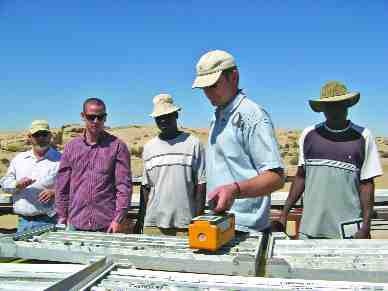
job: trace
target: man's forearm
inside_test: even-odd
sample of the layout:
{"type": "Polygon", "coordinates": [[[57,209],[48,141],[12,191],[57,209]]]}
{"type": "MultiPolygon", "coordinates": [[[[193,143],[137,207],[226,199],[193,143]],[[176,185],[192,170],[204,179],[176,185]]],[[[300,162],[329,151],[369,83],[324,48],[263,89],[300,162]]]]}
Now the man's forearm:
{"type": "Polygon", "coordinates": [[[268,170],[257,176],[253,178],[244,181],[238,182],[238,186],[237,186],[234,194],[236,194],[236,198],[241,198],[262,196],[267,195],[283,187],[284,183],[284,175],[282,171],[278,171],[268,170]]]}
{"type": "Polygon", "coordinates": [[[204,213],[206,200],[206,183],[202,183],[204,184],[197,184],[196,187],[196,203],[197,201],[196,210],[196,216],[201,215],[204,213]]]}
{"type": "Polygon", "coordinates": [[[148,185],[144,185],[140,186],[142,187],[141,195],[143,196],[144,206],[144,210],[148,209],[147,208],[147,204],[148,205],[150,189],[148,185]]]}
{"type": "Polygon", "coordinates": [[[305,187],[305,173],[303,168],[299,166],[294,180],[292,184],[287,198],[281,214],[279,222],[280,222],[283,227],[283,231],[287,232],[287,220],[289,211],[300,198],[304,191],[305,187]]]}
{"type": "Polygon", "coordinates": [[[283,208],[283,212],[287,212],[288,213],[289,211],[301,197],[304,191],[305,187],[305,181],[304,177],[299,177],[297,176],[292,184],[290,189],[289,194],[285,202],[285,204],[283,208]]]}
{"type": "Polygon", "coordinates": [[[231,208],[235,199],[242,198],[256,197],[270,195],[270,193],[279,189],[284,185],[284,175],[282,169],[271,170],[265,171],[259,175],[253,178],[242,181],[234,182],[233,183],[220,186],[208,193],[208,199],[216,202],[216,206],[214,207],[213,211],[217,212],[221,212],[227,210],[231,208]]]}
{"type": "Polygon", "coordinates": [[[55,190],[55,209],[58,216],[60,218],[63,220],[67,221],[68,217],[69,200],[70,194],[68,191],[70,190],[69,181],[65,180],[60,177],[57,181],[56,187],[55,190]]]}
{"type": "Polygon", "coordinates": [[[71,170],[70,164],[67,158],[66,152],[66,147],[63,155],[62,155],[57,175],[56,179],[55,188],[55,207],[58,217],[66,223],[68,219],[68,211],[70,195],[71,170]]]}
{"type": "Polygon", "coordinates": [[[58,216],[59,220],[61,220],[60,224],[61,223],[66,223],[68,219],[68,201],[64,201],[64,200],[59,201],[58,198],[59,194],[55,193],[55,210],[58,216]]]}
{"type": "Polygon", "coordinates": [[[371,180],[369,181],[360,183],[359,192],[360,190],[360,201],[362,213],[363,223],[363,227],[365,227],[368,231],[370,230],[370,226],[373,213],[374,197],[374,182],[375,181],[371,180]]]}
{"type": "Polygon", "coordinates": [[[121,144],[115,161],[115,171],[114,178],[116,190],[116,201],[115,222],[119,223],[126,217],[127,213],[128,207],[131,201],[133,188],[132,185],[132,175],[130,167],[130,155],[127,147],[125,144],[121,144]]]}
{"type": "Polygon", "coordinates": [[[131,186],[129,192],[120,192],[122,191],[117,192],[115,196],[116,198],[116,203],[115,216],[114,220],[118,223],[124,219],[122,218],[125,218],[127,214],[128,208],[129,207],[132,195],[132,188],[131,186]]]}
{"type": "Polygon", "coordinates": [[[42,189],[50,189],[54,188],[55,184],[56,174],[52,175],[48,175],[43,178],[38,180],[34,183],[34,187],[36,187],[42,189]]]}
{"type": "Polygon", "coordinates": [[[145,190],[144,197],[145,208],[147,208],[149,200],[149,191],[147,190],[146,192],[145,190]]]}
{"type": "Polygon", "coordinates": [[[57,186],[55,190],[55,209],[57,214],[59,218],[62,218],[62,220],[67,220],[68,218],[69,199],[69,195],[70,196],[68,192],[61,192],[60,189],[57,183],[57,186]]]}

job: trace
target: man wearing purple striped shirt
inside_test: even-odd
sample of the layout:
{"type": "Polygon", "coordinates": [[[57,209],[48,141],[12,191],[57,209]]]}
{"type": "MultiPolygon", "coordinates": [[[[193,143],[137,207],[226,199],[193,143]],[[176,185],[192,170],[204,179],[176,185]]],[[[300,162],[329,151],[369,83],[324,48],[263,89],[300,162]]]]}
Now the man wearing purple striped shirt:
{"type": "Polygon", "coordinates": [[[85,131],[82,136],[75,138],[66,145],[61,160],[57,179],[55,200],[58,217],[58,223],[68,224],[70,229],[90,231],[121,232],[121,224],[125,218],[132,191],[130,164],[130,156],[127,146],[121,140],[105,131],[104,126],[107,114],[104,102],[97,98],[89,98],[84,102],[81,117],[85,123],[85,131]]]}

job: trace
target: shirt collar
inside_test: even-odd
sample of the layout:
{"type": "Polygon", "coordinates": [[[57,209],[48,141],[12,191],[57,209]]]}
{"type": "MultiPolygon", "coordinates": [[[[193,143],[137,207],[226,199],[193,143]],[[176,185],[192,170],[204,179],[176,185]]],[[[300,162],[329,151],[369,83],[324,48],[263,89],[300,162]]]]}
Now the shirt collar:
{"type": "MultiPolygon", "coordinates": [[[[25,157],[25,159],[30,158],[34,158],[32,159],[38,160],[34,154],[32,149],[28,151],[27,150],[25,157]]],[[[50,156],[53,150],[50,145],[48,150],[45,154],[40,160],[49,159],[50,156]]]]}
{"type": "Polygon", "coordinates": [[[348,124],[345,128],[337,130],[335,129],[329,128],[326,124],[326,122],[323,122],[323,125],[326,130],[333,133],[340,133],[344,132],[348,130],[352,127],[352,124],[350,120],[348,120],[348,124]]]}
{"type": "MultiPolygon", "coordinates": [[[[100,145],[105,140],[108,136],[108,135],[104,130],[101,135],[98,137],[96,145],[100,145]]],[[[91,146],[93,145],[91,143],[90,145],[87,141],[86,136],[86,130],[84,130],[84,131],[81,137],[82,137],[82,139],[86,145],[91,146]]]]}
{"type": "Polygon", "coordinates": [[[240,104],[242,100],[246,97],[245,93],[241,90],[239,90],[238,94],[224,107],[217,107],[215,111],[216,116],[220,115],[224,115],[223,116],[231,114],[240,104]]]}

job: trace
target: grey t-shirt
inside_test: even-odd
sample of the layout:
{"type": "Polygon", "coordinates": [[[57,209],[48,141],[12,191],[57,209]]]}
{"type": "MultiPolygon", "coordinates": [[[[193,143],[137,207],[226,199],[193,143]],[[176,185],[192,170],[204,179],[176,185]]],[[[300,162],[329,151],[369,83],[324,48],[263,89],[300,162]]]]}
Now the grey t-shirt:
{"type": "Polygon", "coordinates": [[[316,126],[305,129],[301,136],[299,143],[299,166],[303,166],[306,174],[305,181],[305,189],[303,198],[304,208],[300,232],[307,235],[315,237],[340,238],[339,223],[361,217],[361,207],[359,195],[359,186],[360,180],[366,180],[382,174],[377,147],[369,130],[356,125],[350,122],[348,128],[341,131],[333,131],[326,127],[323,123],[316,126]]]}
{"type": "Polygon", "coordinates": [[[143,157],[144,164],[143,179],[142,184],[150,186],[150,192],[144,224],[146,226],[155,226],[165,228],[186,228],[195,214],[196,208],[196,203],[194,190],[196,184],[201,184],[206,182],[205,162],[205,154],[203,146],[197,138],[187,133],[182,133],[173,140],[162,140],[158,137],[155,137],[144,146],[143,157]]]}

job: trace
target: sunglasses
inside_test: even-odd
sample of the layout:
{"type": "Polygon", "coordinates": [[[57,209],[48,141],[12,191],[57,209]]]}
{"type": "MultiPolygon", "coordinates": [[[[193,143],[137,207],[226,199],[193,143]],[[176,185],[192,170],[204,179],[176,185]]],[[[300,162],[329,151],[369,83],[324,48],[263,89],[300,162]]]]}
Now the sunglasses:
{"type": "Polygon", "coordinates": [[[106,113],[100,114],[99,115],[95,114],[88,114],[84,113],[84,117],[89,121],[93,121],[97,118],[98,121],[104,121],[107,115],[106,113]]]}
{"type": "Polygon", "coordinates": [[[32,136],[36,138],[37,137],[47,137],[49,136],[49,132],[43,131],[39,131],[35,133],[32,135],[32,136]]]}

